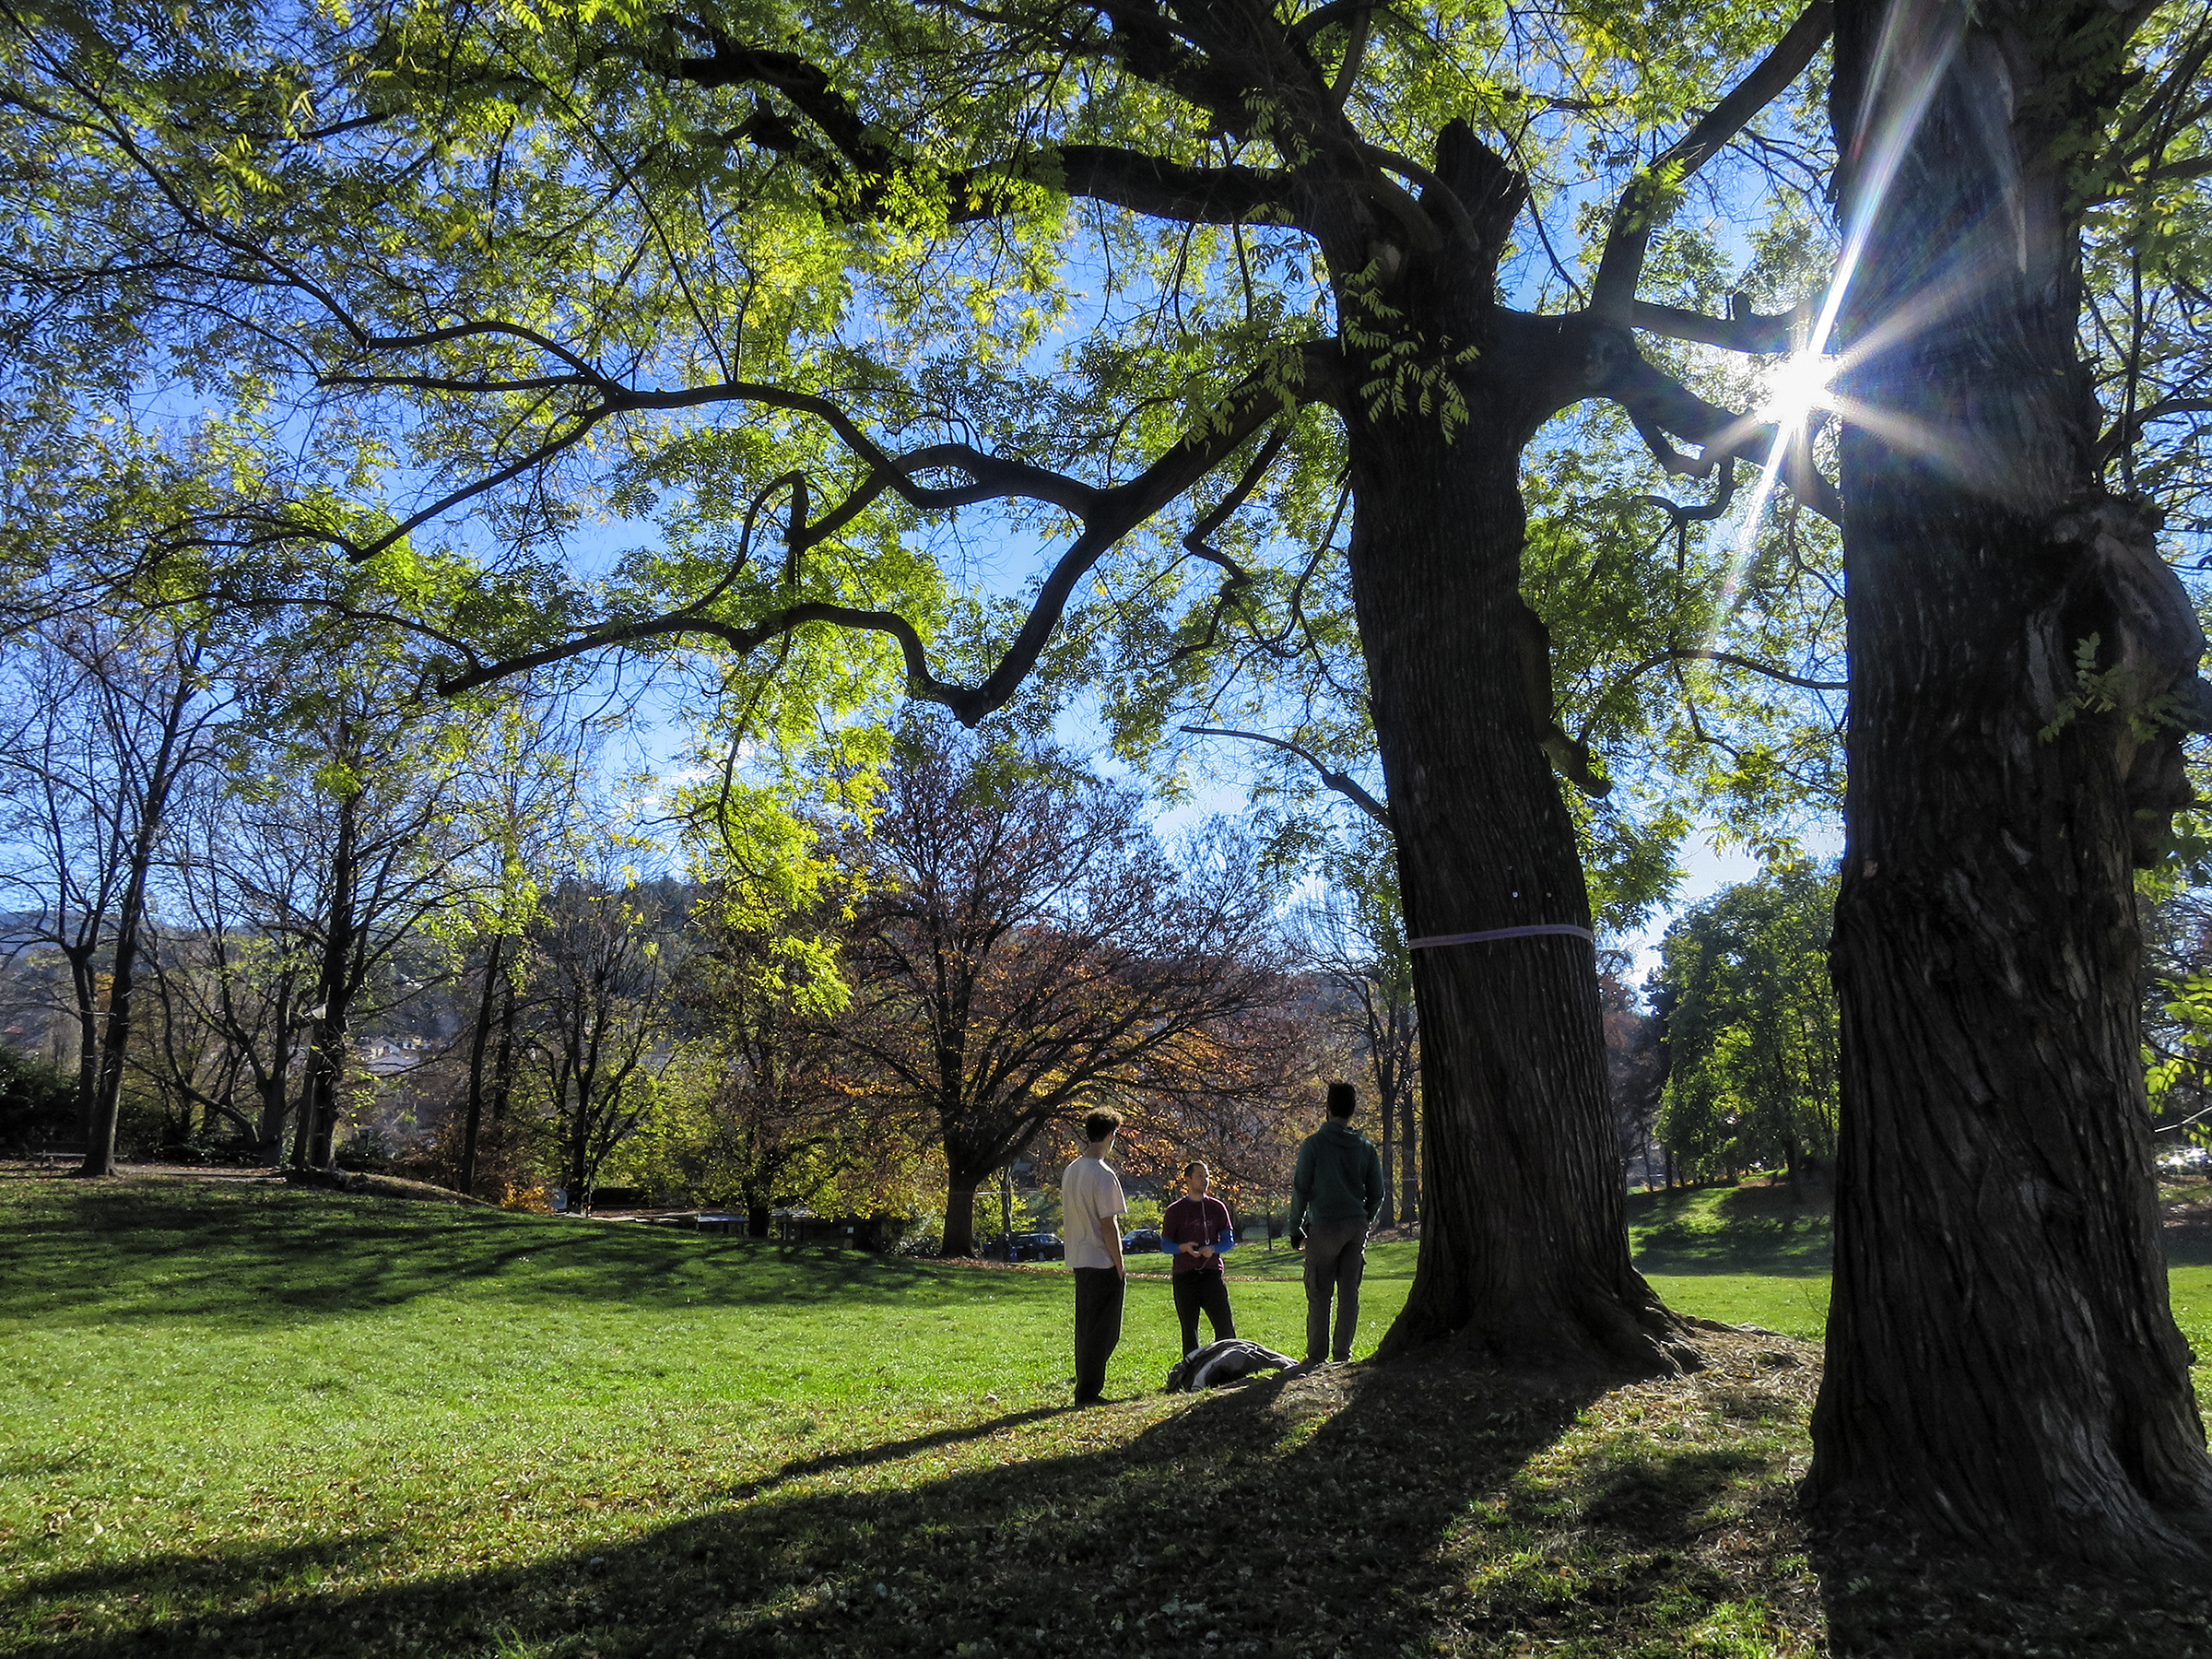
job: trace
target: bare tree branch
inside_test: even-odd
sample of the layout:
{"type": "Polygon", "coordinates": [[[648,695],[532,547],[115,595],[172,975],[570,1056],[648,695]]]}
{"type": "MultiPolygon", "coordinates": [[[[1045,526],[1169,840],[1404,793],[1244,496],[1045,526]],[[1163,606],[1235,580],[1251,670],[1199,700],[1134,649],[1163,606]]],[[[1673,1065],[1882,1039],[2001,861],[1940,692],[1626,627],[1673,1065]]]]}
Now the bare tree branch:
{"type": "Polygon", "coordinates": [[[2100,438],[2094,452],[2096,460],[2101,467],[2116,454],[2140,438],[2142,429],[2150,422],[2184,414],[2212,413],[2212,397],[2160,399],[2136,410],[2131,417],[2117,422],[2100,438]]]}
{"type": "Polygon", "coordinates": [[[1667,664],[1687,661],[1703,661],[1741,668],[1792,686],[1815,690],[1848,690],[1848,680],[1820,680],[1796,675],[1786,670],[1732,653],[1701,648],[1680,647],[1654,654],[1628,670],[1606,689],[1606,696],[1627,686],[1646,672],[1667,664]]]}
{"type": "Polygon", "coordinates": [[[1261,743],[1290,754],[1311,765],[1326,787],[1347,797],[1386,830],[1394,829],[1389,808],[1347,774],[1327,767],[1324,761],[1295,742],[1265,735],[1232,729],[1183,724],[1181,728],[1185,734],[1230,737],[1261,743]]]}

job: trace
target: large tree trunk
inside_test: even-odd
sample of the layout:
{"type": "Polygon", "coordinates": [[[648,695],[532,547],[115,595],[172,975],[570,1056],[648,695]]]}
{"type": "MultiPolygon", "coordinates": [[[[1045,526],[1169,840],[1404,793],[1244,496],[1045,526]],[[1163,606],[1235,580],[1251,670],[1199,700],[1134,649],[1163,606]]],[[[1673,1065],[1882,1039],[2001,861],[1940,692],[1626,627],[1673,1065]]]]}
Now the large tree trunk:
{"type": "Polygon", "coordinates": [[[1895,77],[1871,88],[1884,8],[1869,0],[1840,0],[1836,104],[1839,136],[1856,161],[1845,201],[1873,216],[1843,342],[1874,342],[1848,376],[1843,470],[1852,691],[1846,847],[1831,964],[1843,1014],[1836,1272],[1809,1494],[1831,1520],[1878,1515],[1968,1541],[2111,1566],[2204,1571],[2212,1536],[2212,1473],[2168,1295],[2152,1182],[2138,1027],[2139,939],[2130,858],[2184,794],[2172,730],[2147,737],[2135,712],[2163,690],[2197,700],[2195,620],[2139,513],[2100,491],[2092,453],[2098,412],[2075,350],[2081,265],[2056,125],[2111,88],[2087,41],[2124,35],[2105,6],[2029,6],[1996,32],[1963,28],[1952,56],[1924,18],[1910,19],[1886,54],[1895,77]],[[2117,712],[2086,707],[2072,667],[2092,636],[2099,667],[2129,671],[2117,712]],[[1936,89],[1888,190],[1869,159],[1926,85],[1936,89]],[[2060,88],[2043,67],[2059,62],[2077,79],[2060,88]]]}
{"type": "Polygon", "coordinates": [[[951,1168],[943,1222],[941,1254],[947,1257],[971,1257],[976,1253],[973,1218],[975,1194],[993,1174],[991,1168],[963,1169],[956,1165],[951,1168]]]}
{"type": "MultiPolygon", "coordinates": [[[[1517,478],[1521,453],[1543,420],[1593,391],[1606,371],[1593,337],[1496,304],[1496,260],[1526,194],[1521,179],[1457,122],[1440,136],[1435,171],[1453,191],[1480,247],[1454,235],[1439,252],[1409,254],[1382,282],[1381,311],[1360,298],[1364,276],[1338,283],[1347,326],[1396,339],[1377,373],[1428,372],[1429,386],[1400,380],[1401,404],[1364,387],[1341,398],[1356,507],[1348,565],[1396,844],[1407,939],[1533,925],[1591,925],[1577,841],[1544,745],[1555,739],[1544,631],[1518,591],[1526,523],[1517,478]],[[1441,378],[1459,388],[1465,422],[1449,430],[1441,378]]],[[[1446,1336],[1500,1362],[1664,1371],[1695,1360],[1672,1318],[1630,1259],[1592,941],[1554,933],[1413,950],[1425,1114],[1423,1245],[1408,1302],[1382,1347],[1385,1358],[1446,1336]]],[[[1339,272],[1377,257],[1354,245],[1330,256],[1339,272]]]]}
{"type": "MultiPolygon", "coordinates": [[[[1414,951],[1426,1111],[1424,1241],[1408,1303],[1382,1347],[1385,1356],[1450,1335],[1494,1360],[1668,1370],[1682,1360],[1674,1323],[1631,1264],[1618,1173],[1596,976],[1589,940],[1553,934],[1414,951]]],[[[1527,625],[1517,584],[1524,524],[1516,471],[1522,438],[1485,428],[1482,414],[1451,444],[1437,428],[1399,421],[1383,442],[1365,441],[1355,425],[1351,456],[1358,510],[1350,561],[1380,747],[1396,833],[1408,938],[1548,924],[1590,926],[1575,836],[1529,707],[1521,646],[1527,625]]]]}

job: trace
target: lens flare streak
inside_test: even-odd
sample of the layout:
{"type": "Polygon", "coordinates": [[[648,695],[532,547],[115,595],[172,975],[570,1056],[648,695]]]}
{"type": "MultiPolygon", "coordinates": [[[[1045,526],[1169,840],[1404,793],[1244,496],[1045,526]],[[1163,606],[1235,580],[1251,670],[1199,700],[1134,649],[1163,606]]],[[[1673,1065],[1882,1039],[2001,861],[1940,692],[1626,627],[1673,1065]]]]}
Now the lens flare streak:
{"type": "Polygon", "coordinates": [[[1942,460],[1945,444],[1921,424],[1836,396],[1830,384],[1846,368],[1899,338],[1925,328],[1967,301],[1975,286],[1960,278],[1919,296],[1914,304],[1877,324],[1842,360],[1830,356],[1829,344],[1876,219],[1930,105],[1964,39],[1968,10],[1954,0],[1931,0],[1925,5],[1895,5],[1885,20],[1846,163],[1851,203],[1844,241],[1820,307],[1805,340],[1771,372],[1761,412],[1773,424],[1773,434],[1757,483],[1741,513],[1727,559],[1711,640],[1735,610],[1736,596],[1749,568],[1751,551],[1792,445],[1809,441],[1806,430],[1815,409],[1832,410],[1893,441],[1905,441],[1942,460]]]}

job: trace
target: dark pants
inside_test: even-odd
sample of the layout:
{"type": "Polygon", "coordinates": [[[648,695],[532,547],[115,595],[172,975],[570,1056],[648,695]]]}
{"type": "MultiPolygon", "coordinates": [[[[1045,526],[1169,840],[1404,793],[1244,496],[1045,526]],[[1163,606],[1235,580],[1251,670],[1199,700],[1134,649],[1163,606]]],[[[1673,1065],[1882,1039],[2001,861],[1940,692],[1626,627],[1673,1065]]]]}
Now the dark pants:
{"type": "Polygon", "coordinates": [[[1076,1377],[1075,1396],[1078,1404],[1098,1398],[1102,1393],[1107,1363],[1120,1338],[1125,1282],[1113,1268],[1078,1268],[1072,1271],[1076,1285],[1075,1326],[1076,1377]]]}
{"type": "Polygon", "coordinates": [[[1364,1268],[1364,1245],[1368,1225],[1363,1218],[1312,1224],[1306,1229],[1304,1278],[1307,1300],[1306,1359],[1311,1362],[1328,1357],[1340,1361],[1348,1359],[1358,1324],[1359,1290],[1364,1268]],[[1332,1293],[1335,1299],[1335,1344],[1329,1344],[1332,1293]]]}
{"type": "Polygon", "coordinates": [[[1237,1335],[1224,1277],[1219,1272],[1194,1271],[1172,1277],[1173,1303],[1181,1326],[1182,1354],[1187,1356],[1197,1347],[1197,1325],[1201,1310],[1207,1316],[1216,1341],[1237,1335]]]}

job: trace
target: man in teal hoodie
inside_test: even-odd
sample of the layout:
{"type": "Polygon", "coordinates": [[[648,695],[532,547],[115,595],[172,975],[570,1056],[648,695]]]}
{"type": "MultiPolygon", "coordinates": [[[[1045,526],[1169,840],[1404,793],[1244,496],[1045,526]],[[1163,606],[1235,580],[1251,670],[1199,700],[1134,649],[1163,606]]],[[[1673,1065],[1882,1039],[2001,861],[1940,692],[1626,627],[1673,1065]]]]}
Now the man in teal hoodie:
{"type": "Polygon", "coordinates": [[[1320,1365],[1325,1354],[1340,1363],[1348,1360],[1358,1322],[1359,1288],[1363,1273],[1365,1236],[1382,1206],[1385,1190],[1380,1158],[1373,1145],[1349,1123],[1356,1109],[1356,1090],[1348,1082],[1328,1085],[1326,1123],[1302,1143],[1296,1166],[1288,1226],[1292,1248],[1305,1248],[1304,1281],[1307,1299],[1306,1367],[1320,1365]],[[1336,1301],[1334,1346],[1328,1346],[1332,1294],[1336,1301]]]}

